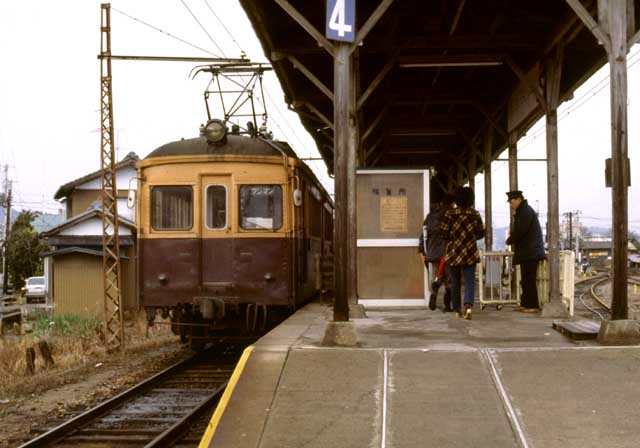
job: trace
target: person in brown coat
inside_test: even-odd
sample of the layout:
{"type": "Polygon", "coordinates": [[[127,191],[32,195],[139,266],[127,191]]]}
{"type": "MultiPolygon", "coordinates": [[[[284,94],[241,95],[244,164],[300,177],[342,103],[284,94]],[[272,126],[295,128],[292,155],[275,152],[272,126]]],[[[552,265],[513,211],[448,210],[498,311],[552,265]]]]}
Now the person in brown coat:
{"type": "Polygon", "coordinates": [[[471,319],[471,311],[474,301],[475,266],[480,260],[476,241],[484,236],[484,226],[479,213],[473,207],[475,197],[472,189],[468,187],[461,187],[456,190],[456,200],[457,208],[448,210],[445,215],[441,227],[444,237],[448,241],[445,256],[445,260],[450,270],[452,298],[452,306],[458,317],[462,317],[461,306],[461,281],[464,277],[465,292],[464,297],[464,319],[471,319]]]}

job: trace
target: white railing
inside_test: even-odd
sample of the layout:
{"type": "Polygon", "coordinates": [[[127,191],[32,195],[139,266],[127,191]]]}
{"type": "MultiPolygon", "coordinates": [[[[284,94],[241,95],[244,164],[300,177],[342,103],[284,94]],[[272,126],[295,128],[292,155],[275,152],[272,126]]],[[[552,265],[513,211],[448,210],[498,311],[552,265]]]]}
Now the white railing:
{"type": "Polygon", "coordinates": [[[519,297],[512,297],[511,286],[512,270],[511,268],[512,252],[495,252],[480,252],[481,261],[478,265],[478,270],[479,298],[482,310],[487,305],[496,305],[496,309],[501,309],[503,304],[518,304],[519,297]]]}
{"type": "MultiPolygon", "coordinates": [[[[512,261],[513,253],[508,251],[497,251],[495,252],[480,252],[481,261],[478,265],[478,284],[483,286],[478,288],[481,308],[487,305],[495,305],[499,309],[505,304],[519,304],[520,286],[520,270],[518,265],[514,271],[512,267],[512,261]],[[513,297],[511,289],[511,280],[514,275],[518,293],[513,297]]],[[[574,283],[575,279],[574,256],[573,251],[560,251],[560,290],[563,302],[570,316],[574,316],[574,283]]],[[[537,277],[537,285],[539,301],[542,307],[549,302],[549,287],[548,264],[546,260],[538,265],[537,277]]]]}

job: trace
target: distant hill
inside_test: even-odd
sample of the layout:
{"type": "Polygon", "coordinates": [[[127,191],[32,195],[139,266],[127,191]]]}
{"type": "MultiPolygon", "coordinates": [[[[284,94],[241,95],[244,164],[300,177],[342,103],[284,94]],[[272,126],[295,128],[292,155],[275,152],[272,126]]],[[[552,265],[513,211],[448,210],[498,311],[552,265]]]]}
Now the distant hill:
{"type": "MultiPolygon", "coordinates": [[[[32,222],[35,232],[42,233],[58,225],[64,221],[62,214],[55,214],[40,212],[40,215],[32,222]]],[[[0,236],[4,232],[5,220],[6,222],[5,215],[6,217],[5,209],[0,208],[0,236]]],[[[13,224],[21,211],[11,208],[11,223],[13,224]]]]}
{"type": "Polygon", "coordinates": [[[47,231],[52,228],[62,223],[64,220],[62,215],[58,213],[58,214],[43,213],[31,222],[36,232],[41,233],[47,231]]]}
{"type": "MultiPolygon", "coordinates": [[[[4,229],[5,222],[6,212],[5,208],[0,208],[0,230],[4,229]]],[[[11,222],[12,224],[20,213],[20,211],[12,208],[11,211],[11,222]]]]}

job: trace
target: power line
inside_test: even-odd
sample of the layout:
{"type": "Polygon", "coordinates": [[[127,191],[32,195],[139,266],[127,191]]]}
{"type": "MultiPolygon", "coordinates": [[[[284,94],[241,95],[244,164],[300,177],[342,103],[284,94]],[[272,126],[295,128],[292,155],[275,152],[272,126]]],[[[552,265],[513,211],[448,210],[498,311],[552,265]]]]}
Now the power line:
{"type": "MultiPolygon", "coordinates": [[[[567,109],[563,110],[558,118],[558,122],[559,122],[581,107],[594,97],[610,84],[610,75],[607,75],[583,94],[582,96],[567,106],[567,109]]],[[[533,132],[531,136],[524,143],[518,147],[518,151],[525,148],[544,133],[546,127],[544,121],[539,128],[533,132]]],[[[628,64],[627,69],[629,69],[636,65],[640,60],[640,50],[638,50],[628,58],[628,64]]]]}
{"type": "Polygon", "coordinates": [[[211,55],[215,57],[220,57],[219,55],[211,52],[195,45],[166,31],[163,30],[143,21],[113,7],[111,7],[111,11],[112,10],[121,14],[133,20],[153,29],[159,32],[177,40],[183,43],[206,53],[211,55]]]}
{"type": "MultiPolygon", "coordinates": [[[[187,41],[131,15],[112,7],[111,9],[131,19],[179,41],[197,49],[217,57],[221,57],[219,55],[192,44],[187,41]]],[[[225,53],[206,30],[204,26],[184,1],[185,0],[181,0],[181,2],[223,56],[226,57],[225,53]]],[[[208,3],[206,3],[208,7],[218,22],[221,23],[227,33],[240,49],[242,52],[242,49],[233,36],[231,32],[227,29],[208,3]]],[[[286,124],[287,122],[277,104],[269,95],[267,91],[267,95],[273,104],[275,109],[286,124]]],[[[272,119],[273,122],[287,140],[290,140],[285,132],[275,119],[272,119]]],[[[292,129],[293,134],[301,145],[303,147],[305,146],[294,130],[292,129]]],[[[262,106],[266,109],[265,105],[262,106]]]]}
{"type": "Polygon", "coordinates": [[[202,24],[197,17],[188,6],[185,2],[184,0],[181,0],[181,2],[194,19],[209,38],[214,45],[220,52],[222,56],[226,58],[226,56],[224,52],[218,45],[206,29],[202,24]]]}
{"type": "Polygon", "coordinates": [[[225,25],[224,23],[218,16],[210,5],[208,1],[209,0],[203,0],[206,5],[218,22],[223,28],[241,52],[241,53],[245,53],[244,51],[233,36],[225,25]]]}

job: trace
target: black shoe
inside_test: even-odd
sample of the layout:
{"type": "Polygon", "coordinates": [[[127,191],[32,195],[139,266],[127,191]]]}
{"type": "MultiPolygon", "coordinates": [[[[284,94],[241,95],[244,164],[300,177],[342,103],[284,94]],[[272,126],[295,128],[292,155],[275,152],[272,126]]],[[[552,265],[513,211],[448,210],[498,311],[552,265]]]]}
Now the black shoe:
{"type": "Polygon", "coordinates": [[[430,310],[435,310],[436,308],[436,299],[437,297],[435,293],[431,293],[428,306],[430,310]]]}
{"type": "Polygon", "coordinates": [[[444,299],[444,305],[443,312],[452,312],[453,310],[451,306],[451,290],[449,289],[445,289],[444,299]]]}

